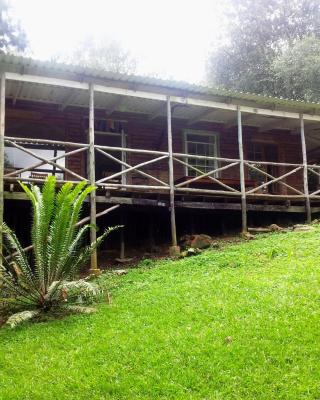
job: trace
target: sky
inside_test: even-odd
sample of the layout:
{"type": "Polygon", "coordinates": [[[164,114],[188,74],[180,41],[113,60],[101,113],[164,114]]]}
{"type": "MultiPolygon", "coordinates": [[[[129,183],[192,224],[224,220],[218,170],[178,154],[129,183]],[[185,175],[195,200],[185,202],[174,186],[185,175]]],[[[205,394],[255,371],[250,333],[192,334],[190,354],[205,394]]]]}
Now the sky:
{"type": "Polygon", "coordinates": [[[154,74],[155,76],[200,83],[205,79],[205,61],[210,50],[215,47],[221,35],[222,18],[221,13],[224,0],[111,0],[11,0],[13,16],[19,19],[27,34],[32,57],[39,59],[49,59],[61,53],[67,54],[89,35],[98,41],[105,38],[111,41],[117,41],[138,60],[137,74],[154,74]]]}

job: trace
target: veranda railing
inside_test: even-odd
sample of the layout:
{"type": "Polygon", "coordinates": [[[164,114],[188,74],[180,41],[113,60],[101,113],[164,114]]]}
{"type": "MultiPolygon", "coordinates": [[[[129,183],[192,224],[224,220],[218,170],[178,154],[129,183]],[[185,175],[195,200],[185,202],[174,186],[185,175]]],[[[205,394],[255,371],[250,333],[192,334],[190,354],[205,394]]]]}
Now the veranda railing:
{"type": "Polygon", "coordinates": [[[60,183],[69,181],[76,182],[83,180],[88,181],[87,177],[81,175],[62,165],[57,163],[57,161],[87,151],[90,145],[86,144],[61,141],[30,138],[7,137],[7,135],[4,140],[6,146],[14,147],[40,161],[31,164],[26,167],[13,170],[14,171],[5,172],[3,177],[5,181],[14,181],[21,180],[25,182],[43,182],[43,179],[39,179],[30,177],[21,177],[21,173],[38,171],[41,166],[48,164],[52,166],[55,170],[55,172],[64,172],[76,179],[71,180],[59,179],[60,183]],[[75,149],[53,157],[45,157],[32,150],[37,146],[49,148],[57,148],[62,149],[71,148],[75,148],[75,149]]]}
{"type": "MultiPolygon", "coordinates": [[[[95,152],[101,154],[120,168],[118,172],[111,173],[103,178],[95,180],[95,185],[99,188],[104,188],[112,190],[121,189],[131,189],[143,191],[170,191],[170,185],[168,181],[155,176],[152,167],[158,163],[158,169],[168,171],[166,164],[159,164],[169,160],[169,152],[110,146],[94,145],[95,152]],[[134,164],[123,160],[123,153],[136,156],[149,158],[147,160],[134,164]],[[127,179],[132,173],[137,174],[147,179],[147,184],[133,184],[127,179]],[[120,159],[116,156],[118,152],[122,153],[120,159]],[[114,183],[116,178],[120,178],[120,182],[114,183]]],[[[37,171],[44,165],[49,164],[58,171],[68,175],[74,179],[59,179],[60,182],[77,182],[81,180],[89,181],[88,177],[80,174],[67,167],[56,162],[60,160],[89,151],[90,144],[78,143],[54,140],[14,137],[5,136],[5,145],[13,147],[39,160],[23,168],[5,172],[4,181],[14,182],[20,179],[26,182],[43,182],[43,179],[37,179],[30,177],[21,177],[21,173],[37,171]],[[49,148],[74,149],[52,157],[46,157],[37,153],[33,150],[37,145],[49,148]]],[[[174,165],[173,171],[178,164],[186,169],[193,171],[198,174],[174,185],[174,191],[180,193],[189,193],[224,196],[241,197],[241,190],[228,184],[223,178],[223,173],[229,169],[240,171],[241,160],[232,158],[202,156],[183,153],[172,153],[174,165]],[[215,163],[215,167],[205,173],[201,168],[191,164],[189,159],[215,163]],[[203,188],[192,187],[195,183],[199,183],[204,177],[216,186],[203,188]]],[[[247,172],[252,171],[265,177],[265,181],[253,187],[245,187],[245,194],[247,198],[260,198],[264,197],[278,199],[302,199],[308,197],[314,199],[320,199],[320,188],[306,194],[303,188],[303,178],[299,176],[299,188],[288,183],[287,179],[303,171],[305,164],[262,161],[242,160],[247,172]],[[276,183],[285,188],[288,193],[261,193],[261,190],[266,189],[276,183]],[[279,172],[276,176],[265,169],[269,166],[276,167],[279,172]]],[[[307,170],[320,178],[320,165],[307,165],[307,170]]],[[[238,173],[232,172],[235,176],[239,177],[238,173]]]]}

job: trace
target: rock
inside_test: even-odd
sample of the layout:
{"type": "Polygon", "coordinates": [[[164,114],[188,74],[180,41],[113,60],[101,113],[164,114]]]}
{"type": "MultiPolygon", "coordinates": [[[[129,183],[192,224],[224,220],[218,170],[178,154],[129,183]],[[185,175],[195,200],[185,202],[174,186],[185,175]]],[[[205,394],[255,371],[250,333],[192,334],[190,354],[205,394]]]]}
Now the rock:
{"type": "Polygon", "coordinates": [[[187,251],[187,255],[190,256],[197,254],[196,253],[196,249],[192,248],[189,248],[187,251]]]}
{"type": "Polygon", "coordinates": [[[274,232],[275,231],[281,231],[282,229],[281,227],[276,224],[271,224],[269,227],[270,230],[274,232]]]}
{"type": "Polygon", "coordinates": [[[227,336],[225,339],[225,343],[228,344],[230,344],[233,340],[232,336],[227,336]]]}
{"type": "Polygon", "coordinates": [[[133,258],[116,258],[115,260],[119,263],[125,264],[123,263],[129,263],[133,261],[135,259],[133,258]]]}
{"type": "Polygon", "coordinates": [[[248,230],[250,233],[270,233],[271,231],[272,230],[268,227],[269,228],[259,227],[252,227],[248,228],[248,230]]]}
{"type": "Polygon", "coordinates": [[[211,248],[215,249],[219,249],[220,247],[220,246],[219,242],[211,242],[211,248]]]}
{"type": "Polygon", "coordinates": [[[313,229],[315,228],[309,225],[297,224],[298,225],[294,225],[294,231],[300,231],[302,232],[315,230],[313,229]]]}
{"type": "Polygon", "coordinates": [[[244,239],[251,240],[255,238],[256,237],[248,232],[244,232],[246,233],[241,233],[241,235],[244,239]]]}
{"type": "Polygon", "coordinates": [[[179,243],[181,247],[186,248],[190,247],[191,246],[191,242],[193,238],[193,235],[186,234],[186,235],[181,236],[179,240],[179,243]]]}
{"type": "Polygon", "coordinates": [[[318,219],[314,219],[311,223],[312,225],[319,224],[320,222],[320,220],[318,219]]]}
{"type": "Polygon", "coordinates": [[[113,270],[112,272],[117,275],[122,276],[120,275],[124,275],[128,273],[128,271],[124,269],[116,269],[118,270],[113,270]]]}
{"type": "Polygon", "coordinates": [[[189,247],[191,248],[187,249],[187,256],[191,256],[196,255],[202,252],[201,251],[199,248],[195,248],[189,247]]]}
{"type": "Polygon", "coordinates": [[[191,243],[190,247],[196,249],[203,249],[208,248],[211,246],[212,240],[210,236],[208,235],[202,234],[198,234],[200,235],[194,235],[192,240],[191,243]]]}

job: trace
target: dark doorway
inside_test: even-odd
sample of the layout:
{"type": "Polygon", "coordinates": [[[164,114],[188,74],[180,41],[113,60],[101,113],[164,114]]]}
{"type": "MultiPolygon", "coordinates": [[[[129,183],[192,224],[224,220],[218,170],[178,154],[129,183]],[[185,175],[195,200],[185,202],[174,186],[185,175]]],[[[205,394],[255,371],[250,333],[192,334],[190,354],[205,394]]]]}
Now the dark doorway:
{"type": "MultiPolygon", "coordinates": [[[[249,148],[249,160],[256,161],[256,167],[275,177],[279,176],[278,166],[274,165],[268,165],[258,163],[260,162],[279,162],[278,146],[274,144],[262,143],[257,142],[255,143],[250,143],[249,148]]],[[[250,169],[249,176],[250,174],[250,179],[257,179],[260,185],[274,179],[262,173],[250,169]]],[[[279,193],[279,185],[276,183],[274,183],[269,185],[264,189],[266,193],[273,194],[279,193]]]]}

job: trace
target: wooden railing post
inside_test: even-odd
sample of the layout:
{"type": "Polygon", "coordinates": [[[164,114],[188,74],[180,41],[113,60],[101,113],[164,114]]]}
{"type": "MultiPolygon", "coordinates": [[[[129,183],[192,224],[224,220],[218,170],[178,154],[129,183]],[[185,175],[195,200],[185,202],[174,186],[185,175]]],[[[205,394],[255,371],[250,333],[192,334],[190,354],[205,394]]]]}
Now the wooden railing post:
{"type": "Polygon", "coordinates": [[[311,212],[310,201],[308,183],[308,169],[307,162],[306,147],[305,136],[304,123],[303,114],[300,114],[300,124],[301,144],[302,150],[303,172],[303,178],[304,190],[306,209],[307,219],[307,223],[311,223],[311,212]]]}
{"type": "Polygon", "coordinates": [[[170,209],[171,231],[172,246],[169,252],[173,255],[179,254],[180,250],[177,245],[176,224],[175,215],[174,192],[174,182],[173,159],[172,136],[171,110],[170,96],[167,96],[167,127],[168,145],[169,161],[168,159],[169,173],[170,197],[170,209]]]}
{"type": "MultiPolygon", "coordinates": [[[[5,88],[6,80],[4,72],[1,76],[0,85],[1,85],[0,90],[0,225],[1,227],[3,222],[4,206],[4,185],[3,181],[4,169],[4,146],[5,124],[5,88]]],[[[2,234],[0,234],[0,251],[2,255],[2,234]]]]}
{"type": "MultiPolygon", "coordinates": [[[[121,146],[122,148],[126,148],[126,135],[124,131],[124,129],[122,129],[121,132],[121,146]]],[[[125,169],[124,163],[126,163],[126,152],[122,150],[121,153],[121,159],[122,163],[121,170],[124,171],[125,169]]],[[[121,174],[121,183],[125,185],[126,183],[127,185],[127,174],[123,174],[122,176],[121,174]]]]}
{"type": "Polygon", "coordinates": [[[244,167],[243,144],[242,125],[241,112],[240,108],[238,105],[237,111],[238,133],[239,158],[240,160],[240,179],[241,195],[241,199],[242,221],[242,233],[246,233],[247,231],[247,216],[246,197],[245,176],[244,171],[244,167]]]}
{"type": "MultiPolygon", "coordinates": [[[[94,88],[93,84],[90,84],[89,89],[89,122],[88,139],[89,143],[88,154],[88,160],[89,180],[91,185],[95,185],[95,159],[94,136],[94,88]]],[[[93,243],[96,239],[96,229],[94,228],[96,224],[96,198],[95,191],[90,192],[90,222],[94,227],[90,229],[90,242],[93,243]]],[[[100,272],[97,262],[97,252],[96,250],[91,254],[91,259],[90,274],[94,275],[98,275],[100,272]]]]}

